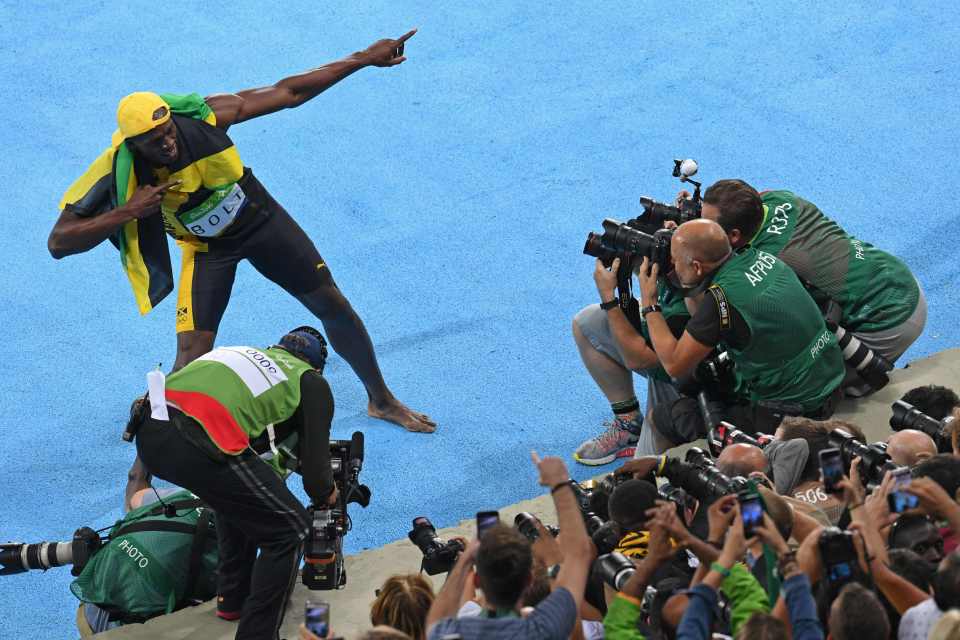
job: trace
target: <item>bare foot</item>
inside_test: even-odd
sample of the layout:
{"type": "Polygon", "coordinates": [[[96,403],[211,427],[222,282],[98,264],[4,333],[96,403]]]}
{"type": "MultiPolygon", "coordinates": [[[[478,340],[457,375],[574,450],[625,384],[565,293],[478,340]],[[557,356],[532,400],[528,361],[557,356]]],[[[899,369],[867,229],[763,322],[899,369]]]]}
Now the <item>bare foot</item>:
{"type": "Polygon", "coordinates": [[[389,403],[378,407],[372,403],[368,403],[368,415],[380,419],[397,424],[412,432],[433,433],[437,424],[426,415],[412,410],[398,400],[394,399],[389,403]]]}

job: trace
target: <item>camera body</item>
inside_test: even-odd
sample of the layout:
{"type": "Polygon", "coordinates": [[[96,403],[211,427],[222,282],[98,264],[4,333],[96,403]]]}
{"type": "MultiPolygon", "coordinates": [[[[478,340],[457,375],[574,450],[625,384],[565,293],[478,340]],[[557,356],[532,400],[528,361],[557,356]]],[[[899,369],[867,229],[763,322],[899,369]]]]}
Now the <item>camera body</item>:
{"type": "Polygon", "coordinates": [[[950,433],[952,424],[954,419],[952,415],[946,417],[942,420],[937,420],[923,413],[910,404],[899,399],[891,405],[892,413],[889,421],[890,427],[895,431],[906,429],[912,429],[924,432],[934,440],[940,453],[952,453],[952,446],[950,433]]]}
{"type": "Polygon", "coordinates": [[[721,421],[719,425],[708,432],[707,439],[712,455],[719,456],[723,449],[733,444],[748,444],[762,449],[766,447],[769,443],[773,441],[774,437],[768,434],[758,433],[751,435],[739,430],[733,425],[728,422],[721,421]]]}
{"type": "Polygon", "coordinates": [[[840,449],[846,466],[851,465],[853,459],[857,457],[861,458],[860,476],[865,485],[872,486],[879,485],[883,480],[885,474],[898,468],[891,460],[886,451],[886,445],[882,443],[875,443],[867,445],[856,440],[853,435],[842,429],[833,429],[829,435],[830,444],[840,449]]]}
{"type": "Polygon", "coordinates": [[[459,555],[465,548],[461,541],[457,540],[444,541],[437,536],[435,528],[428,518],[421,516],[413,519],[412,530],[408,533],[408,537],[413,544],[418,547],[423,555],[421,568],[429,575],[435,575],[448,572],[452,569],[459,555]]]}
{"type": "Polygon", "coordinates": [[[364,455],[363,433],[355,431],[350,440],[330,440],[331,467],[338,494],[336,505],[330,506],[324,505],[311,507],[311,527],[304,548],[304,565],[302,573],[302,583],[312,590],[325,590],[340,589],[346,586],[343,552],[343,538],[350,529],[350,521],[347,511],[347,504],[356,503],[365,508],[369,503],[371,495],[370,489],[358,481],[364,455]]]}

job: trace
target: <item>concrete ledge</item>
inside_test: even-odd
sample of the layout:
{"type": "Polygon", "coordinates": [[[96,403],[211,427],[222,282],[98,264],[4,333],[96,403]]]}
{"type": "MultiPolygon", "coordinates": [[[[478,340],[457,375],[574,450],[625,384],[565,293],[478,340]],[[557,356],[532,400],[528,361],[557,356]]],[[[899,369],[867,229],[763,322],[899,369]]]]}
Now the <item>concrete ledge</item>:
{"type": "MultiPolygon", "coordinates": [[[[374,598],[374,592],[390,574],[417,572],[420,565],[420,552],[408,540],[402,540],[346,558],[347,588],[341,591],[311,592],[298,583],[285,619],[281,637],[292,639],[297,637],[296,627],[302,622],[304,603],[310,596],[331,603],[332,625],[337,634],[350,638],[369,626],[369,607],[374,598]]],[[[955,386],[960,377],[960,349],[951,349],[911,363],[908,367],[894,371],[889,386],[866,399],[858,401],[844,400],[834,416],[860,425],[872,442],[884,439],[891,433],[888,424],[891,404],[911,388],[927,384],[955,386]]],[[[214,614],[215,604],[211,602],[154,619],[142,625],[132,625],[96,635],[107,640],[121,639],[192,640],[232,640],[237,624],[219,620],[214,614]]],[[[529,511],[551,523],[556,519],[549,496],[545,495],[500,509],[505,521],[511,521],[519,511],[529,511]]],[[[445,539],[457,535],[468,537],[473,534],[473,519],[437,532],[445,539]]],[[[441,587],[444,575],[433,579],[436,590],[441,587]]],[[[613,469],[614,465],[604,468],[604,473],[613,469]]]]}

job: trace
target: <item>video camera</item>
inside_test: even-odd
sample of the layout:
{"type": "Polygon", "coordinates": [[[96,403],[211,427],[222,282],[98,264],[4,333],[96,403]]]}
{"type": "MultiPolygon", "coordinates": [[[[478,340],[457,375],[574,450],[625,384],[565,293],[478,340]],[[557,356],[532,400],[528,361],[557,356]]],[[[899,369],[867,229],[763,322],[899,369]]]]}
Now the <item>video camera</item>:
{"type": "Polygon", "coordinates": [[[338,498],[335,506],[315,505],[311,507],[311,527],[304,549],[304,565],[302,573],[302,583],[312,590],[327,590],[343,588],[346,584],[343,553],[343,536],[351,529],[352,524],[347,511],[347,504],[356,503],[365,508],[370,502],[371,490],[358,482],[364,456],[364,440],[362,432],[353,432],[351,440],[330,440],[331,463],[334,479],[338,492],[338,498]]]}
{"type": "Polygon", "coordinates": [[[72,565],[71,574],[78,577],[89,560],[107,541],[90,527],[82,527],[76,530],[71,541],[56,542],[24,543],[0,543],[0,575],[11,575],[31,570],[46,570],[59,566],[72,565]]]}
{"type": "Polygon", "coordinates": [[[748,444],[762,449],[775,439],[773,436],[767,434],[759,433],[752,435],[746,433],[738,429],[733,425],[722,420],[718,426],[709,430],[707,437],[707,441],[712,455],[716,457],[728,446],[735,444],[748,444]]]}
{"type": "Polygon", "coordinates": [[[923,413],[910,404],[899,399],[892,404],[892,413],[889,423],[893,431],[900,431],[904,429],[914,429],[924,432],[934,440],[940,453],[952,453],[951,429],[954,418],[950,415],[939,421],[923,413]]]}
{"type": "Polygon", "coordinates": [[[868,445],[856,440],[853,435],[842,429],[834,429],[829,434],[829,440],[832,445],[840,449],[845,465],[849,467],[855,457],[859,457],[861,461],[859,472],[862,481],[865,486],[876,486],[882,482],[885,474],[898,468],[891,460],[886,451],[886,443],[875,443],[868,445]]]}

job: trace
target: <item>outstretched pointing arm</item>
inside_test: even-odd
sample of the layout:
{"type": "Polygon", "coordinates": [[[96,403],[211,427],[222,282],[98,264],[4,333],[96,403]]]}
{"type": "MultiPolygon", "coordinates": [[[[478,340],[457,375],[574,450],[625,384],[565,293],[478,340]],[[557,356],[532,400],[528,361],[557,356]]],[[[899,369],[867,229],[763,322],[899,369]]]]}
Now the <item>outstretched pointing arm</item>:
{"type": "Polygon", "coordinates": [[[300,106],[356,71],[367,66],[390,67],[398,65],[405,61],[404,43],[418,31],[414,29],[397,39],[381,39],[364,50],[309,71],[285,78],[270,86],[239,91],[235,94],[217,94],[206,97],[206,101],[215,113],[218,127],[225,129],[234,124],[284,109],[300,106]]]}

